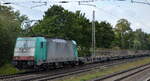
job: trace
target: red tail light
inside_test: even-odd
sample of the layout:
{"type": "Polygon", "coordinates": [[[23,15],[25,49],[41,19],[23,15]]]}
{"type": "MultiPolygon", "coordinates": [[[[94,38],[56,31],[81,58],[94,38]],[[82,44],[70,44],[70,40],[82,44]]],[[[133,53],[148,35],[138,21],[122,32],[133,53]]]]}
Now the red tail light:
{"type": "Polygon", "coordinates": [[[34,57],[32,56],[15,56],[14,55],[13,60],[34,60],[34,57]]]}

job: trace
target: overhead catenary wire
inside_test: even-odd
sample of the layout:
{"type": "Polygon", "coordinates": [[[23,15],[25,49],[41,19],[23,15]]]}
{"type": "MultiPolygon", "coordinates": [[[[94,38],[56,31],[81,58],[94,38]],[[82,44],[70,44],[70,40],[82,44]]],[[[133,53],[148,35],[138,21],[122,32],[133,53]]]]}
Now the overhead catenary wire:
{"type": "MultiPolygon", "coordinates": [[[[52,0],[48,1],[50,0],[46,1],[40,0],[38,1],[28,1],[28,2],[37,4],[39,4],[31,7],[30,6],[31,10],[32,8],[44,6],[48,4],[49,3],[55,3],[59,1],[50,1],[52,0]]],[[[0,2],[3,3],[4,3],[4,1],[6,5],[7,4],[8,4],[12,3],[10,4],[14,5],[26,8],[28,7],[29,9],[29,7],[21,4],[25,3],[25,1],[23,2],[24,1],[20,2],[17,2],[19,3],[15,2],[5,2],[6,1],[2,0],[0,2]]],[[[97,0],[79,0],[81,1],[77,0],[73,0],[75,1],[68,1],[71,2],[84,2],[85,3],[99,1],[97,0]]],[[[106,13],[110,15],[114,18],[116,17],[116,18],[120,17],[113,14],[110,12],[108,12],[101,8],[97,7],[94,8],[99,9],[106,13]]],[[[148,4],[148,0],[141,2],[135,1],[137,0],[131,0],[131,2],[136,3],[138,2],[139,3],[148,4]]],[[[132,16],[132,19],[133,17],[135,21],[137,18],[132,16]]],[[[144,23],[140,21],[141,24],[144,25],[146,24],[142,24],[144,23]]],[[[121,1],[127,1],[125,0],[118,0],[121,1]]],[[[121,8],[120,10],[122,10],[121,8]]],[[[67,1],[68,0],[66,0],[66,1],[67,1]]],[[[130,17],[131,17],[131,16],[130,15],[130,17]]]]}
{"type": "MultiPolygon", "coordinates": [[[[147,24],[145,24],[140,20],[135,17],[135,15],[133,16],[128,15],[131,19],[146,27],[149,27],[147,24]]],[[[110,15],[114,18],[117,17],[115,18],[119,18],[119,16],[114,15],[111,13],[107,12],[103,9],[98,7],[95,7],[95,8],[103,10],[103,12],[104,12],[110,15]]],[[[146,0],[148,2],[139,2],[135,1],[131,0],[131,3],[133,1],[133,3],[137,2],[135,3],[148,4],[149,6],[150,3],[146,0]]],[[[119,10],[125,11],[124,9],[122,10],[122,8],[119,10]]],[[[125,0],[118,0],[121,1],[127,1],[125,0]]],[[[116,6],[119,7],[120,9],[120,6],[116,6]]],[[[148,29],[149,28],[147,28],[147,29],[148,29]]]]}
{"type": "Polygon", "coordinates": [[[25,5],[25,3],[29,3],[32,4],[32,1],[29,1],[25,2],[27,1],[15,2],[11,1],[13,2],[7,2],[3,0],[2,3],[0,0],[0,3],[4,5],[9,6],[11,5],[13,8],[13,6],[17,6],[17,7],[26,9],[30,10],[34,10],[33,9],[38,12],[43,12],[43,11],[39,9],[31,8],[34,6],[29,6],[25,5]]]}
{"type": "Polygon", "coordinates": [[[150,2],[146,1],[148,0],[144,1],[139,1],[131,0],[131,3],[137,3],[141,4],[150,5],[150,2]]]}

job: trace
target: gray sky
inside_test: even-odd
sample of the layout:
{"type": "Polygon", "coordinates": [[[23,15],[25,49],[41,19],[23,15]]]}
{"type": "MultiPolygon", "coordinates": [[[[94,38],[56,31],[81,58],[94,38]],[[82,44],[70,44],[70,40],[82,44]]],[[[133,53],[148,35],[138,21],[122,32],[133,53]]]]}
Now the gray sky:
{"type": "MultiPolygon", "coordinates": [[[[12,6],[15,10],[19,10],[21,13],[22,14],[26,15],[32,20],[37,20],[42,19],[43,16],[45,11],[51,6],[55,4],[60,5],[62,5],[64,8],[74,12],[77,10],[81,10],[82,13],[85,13],[87,18],[91,20],[92,20],[92,11],[95,10],[96,12],[96,20],[101,21],[105,21],[103,20],[110,22],[114,27],[118,19],[124,18],[131,22],[131,28],[135,30],[135,29],[140,28],[144,31],[150,33],[150,5],[143,4],[131,3],[130,0],[123,1],[109,0],[98,0],[92,3],[88,3],[88,4],[92,4],[96,5],[96,8],[92,7],[93,6],[82,5],[78,5],[78,3],[74,1],[78,1],[76,0],[69,0],[72,1],[71,2],[63,4],[57,2],[62,0],[3,0],[3,2],[13,2],[15,3],[9,6],[12,6]],[[34,6],[40,5],[43,3],[32,3],[32,1],[39,1],[44,2],[44,1],[48,2],[48,4],[43,6],[35,7],[34,6]],[[35,8],[32,8],[33,7],[35,8]]],[[[150,0],[135,0],[138,1],[149,1],[150,3],[150,0]]]]}

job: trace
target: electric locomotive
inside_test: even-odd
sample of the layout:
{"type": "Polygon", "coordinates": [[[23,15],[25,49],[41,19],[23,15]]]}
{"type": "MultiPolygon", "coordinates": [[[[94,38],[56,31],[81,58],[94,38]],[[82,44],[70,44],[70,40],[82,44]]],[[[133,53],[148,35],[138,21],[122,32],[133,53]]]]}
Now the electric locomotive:
{"type": "Polygon", "coordinates": [[[79,64],[79,59],[78,55],[77,46],[76,42],[73,40],[56,39],[54,38],[36,37],[20,37],[18,38],[17,38],[15,47],[14,52],[13,61],[13,65],[20,69],[31,68],[35,68],[39,67],[46,68],[57,67],[61,67],[68,64],[71,65],[75,65],[79,64]]]}

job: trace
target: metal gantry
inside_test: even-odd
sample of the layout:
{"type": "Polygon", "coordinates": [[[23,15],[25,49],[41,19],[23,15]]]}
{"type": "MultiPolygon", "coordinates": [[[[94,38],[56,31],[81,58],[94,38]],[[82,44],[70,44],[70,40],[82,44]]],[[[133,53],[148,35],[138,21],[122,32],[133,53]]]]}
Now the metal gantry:
{"type": "MultiPolygon", "coordinates": [[[[96,49],[95,51],[96,48],[96,38],[95,34],[96,36],[95,31],[95,10],[93,8],[92,17],[92,44],[91,42],[92,53],[91,58],[92,56],[92,61],[93,61],[95,54],[96,49]]],[[[90,2],[94,2],[94,0],[91,0],[87,1],[76,1],[80,4],[78,5],[83,5],[95,7],[97,6],[93,4],[82,4],[85,3],[90,2]]],[[[61,1],[58,3],[69,3],[69,1],[61,1]]]]}
{"type": "MultiPolygon", "coordinates": [[[[96,46],[96,38],[95,34],[96,36],[95,31],[95,10],[93,8],[92,17],[92,42],[91,46],[92,50],[92,63],[93,61],[95,56],[96,46]]],[[[81,4],[80,0],[79,3],[78,1],[79,5],[85,5],[95,7],[97,6],[93,4],[81,4]]],[[[93,2],[94,0],[91,1],[93,2]]]]}

